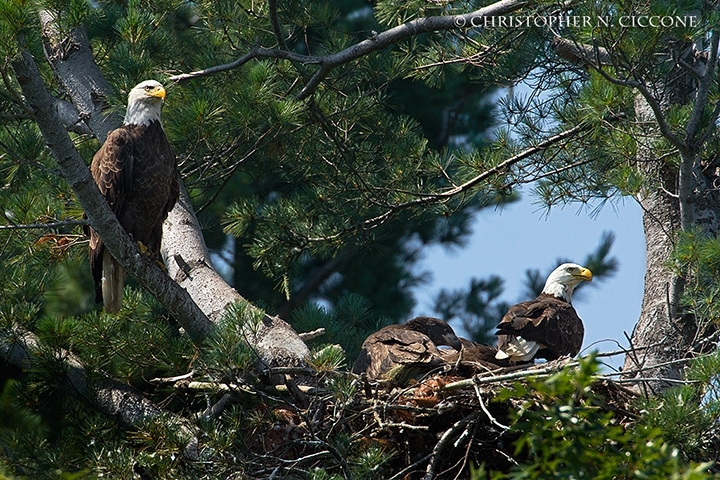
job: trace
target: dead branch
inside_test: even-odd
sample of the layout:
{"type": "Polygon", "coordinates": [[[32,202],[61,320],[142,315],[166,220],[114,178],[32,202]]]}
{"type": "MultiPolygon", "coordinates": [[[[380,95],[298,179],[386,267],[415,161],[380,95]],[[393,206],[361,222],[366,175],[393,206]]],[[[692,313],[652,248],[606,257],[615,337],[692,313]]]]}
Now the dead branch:
{"type": "Polygon", "coordinates": [[[476,411],[458,421],[445,431],[431,453],[430,460],[428,464],[424,478],[424,480],[432,480],[435,476],[435,470],[437,466],[440,455],[453,437],[459,430],[466,427],[469,423],[473,421],[479,416],[479,412],[476,411]]]}
{"type": "Polygon", "coordinates": [[[578,361],[572,361],[568,360],[560,364],[545,367],[533,368],[528,369],[506,374],[486,376],[486,374],[479,374],[467,379],[456,381],[443,386],[441,390],[450,390],[483,384],[487,384],[503,382],[509,380],[515,380],[525,378],[546,376],[556,372],[561,369],[566,367],[571,368],[579,365],[578,361]]]}
{"type": "Polygon", "coordinates": [[[69,220],[53,222],[44,223],[22,224],[0,225],[0,230],[8,230],[31,229],[49,229],[65,227],[70,226],[78,226],[87,225],[90,223],[86,220],[83,219],[79,220],[69,220]]]}
{"type": "Polygon", "coordinates": [[[325,334],[326,330],[322,327],[317,329],[310,332],[299,333],[298,336],[305,342],[319,337],[325,334]]]}

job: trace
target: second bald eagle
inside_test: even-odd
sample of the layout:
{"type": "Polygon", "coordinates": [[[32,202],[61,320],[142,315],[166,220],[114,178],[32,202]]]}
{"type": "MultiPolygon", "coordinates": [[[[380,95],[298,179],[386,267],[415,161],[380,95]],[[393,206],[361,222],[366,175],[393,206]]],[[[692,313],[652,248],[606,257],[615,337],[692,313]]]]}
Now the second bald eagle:
{"type": "Polygon", "coordinates": [[[584,335],[584,326],[571,303],[573,290],[581,281],[592,281],[592,271],[574,263],[565,263],[556,268],[549,276],[541,294],[534,300],[520,303],[511,307],[501,321],[496,332],[498,336],[498,352],[495,358],[515,362],[529,362],[536,358],[543,358],[553,360],[565,355],[574,356],[579,353],[584,335]]]}

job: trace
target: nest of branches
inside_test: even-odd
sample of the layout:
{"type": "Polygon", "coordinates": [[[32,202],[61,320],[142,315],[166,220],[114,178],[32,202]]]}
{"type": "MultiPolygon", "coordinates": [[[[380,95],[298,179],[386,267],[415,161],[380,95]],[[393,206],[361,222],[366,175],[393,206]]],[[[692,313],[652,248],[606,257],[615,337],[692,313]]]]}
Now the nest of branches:
{"type": "MultiPolygon", "coordinates": [[[[533,395],[532,382],[548,379],[562,371],[579,367],[577,361],[563,360],[544,364],[481,372],[470,375],[459,375],[457,367],[445,372],[431,373],[409,385],[401,386],[371,382],[347,373],[329,372],[318,374],[312,387],[298,385],[288,377],[285,386],[273,387],[273,393],[263,405],[270,420],[255,431],[248,444],[250,450],[248,474],[253,478],[307,478],[308,473],[321,469],[329,475],[324,478],[443,479],[469,479],[473,469],[482,464],[489,471],[507,471],[522,462],[526,453],[513,447],[519,434],[512,426],[521,410],[548,408],[549,398],[533,395]],[[522,396],[514,397],[511,390],[519,385],[529,387],[522,396]]],[[[593,408],[600,412],[612,412],[615,424],[626,427],[634,422],[637,412],[633,406],[636,394],[610,379],[597,377],[588,388],[580,388],[570,395],[579,398],[591,396],[593,408]]],[[[557,399],[558,404],[567,399],[557,399]]]]}

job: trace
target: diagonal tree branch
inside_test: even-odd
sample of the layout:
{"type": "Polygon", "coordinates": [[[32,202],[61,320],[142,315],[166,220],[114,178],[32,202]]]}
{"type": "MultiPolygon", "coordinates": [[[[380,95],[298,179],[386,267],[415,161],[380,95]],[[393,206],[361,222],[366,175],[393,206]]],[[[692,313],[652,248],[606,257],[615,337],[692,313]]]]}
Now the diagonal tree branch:
{"type": "Polygon", "coordinates": [[[174,282],[152,261],[141,255],[137,247],[124,230],[100,193],[85,164],[54,110],[52,98],[46,88],[31,53],[26,49],[11,63],[27,102],[34,112],[35,119],[64,177],[84,207],[90,223],[99,233],[109,250],[122,266],[158,299],[175,317],[196,344],[200,344],[212,328],[212,324],[204,313],[188,298],[188,294],[174,282]]]}
{"type": "MultiPolygon", "coordinates": [[[[169,80],[177,82],[227,71],[237,68],[255,58],[269,58],[284,59],[304,64],[316,64],[320,67],[311,77],[296,98],[302,100],[313,94],[321,83],[333,69],[408,38],[424,33],[453,30],[481,25],[484,18],[504,15],[518,10],[529,3],[525,0],[501,0],[467,14],[423,17],[383,31],[338,52],[322,56],[302,55],[282,49],[270,49],[256,45],[246,54],[235,61],[194,72],[169,77],[169,80]]],[[[276,36],[279,34],[273,25],[276,36]]]]}
{"type": "Polygon", "coordinates": [[[477,175],[470,180],[441,192],[421,194],[418,198],[393,205],[385,212],[363,222],[363,226],[368,228],[383,223],[393,216],[396,212],[410,208],[424,205],[434,202],[443,202],[466,192],[485,180],[506,171],[518,162],[542,151],[553,145],[566,140],[592,127],[587,124],[582,123],[567,130],[561,132],[505,160],[493,167],[477,175]]]}

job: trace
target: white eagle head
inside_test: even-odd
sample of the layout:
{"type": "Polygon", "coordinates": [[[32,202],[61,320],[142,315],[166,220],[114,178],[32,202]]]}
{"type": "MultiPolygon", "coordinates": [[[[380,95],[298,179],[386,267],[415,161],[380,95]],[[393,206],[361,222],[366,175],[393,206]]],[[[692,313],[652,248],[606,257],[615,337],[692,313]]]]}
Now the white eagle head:
{"type": "Polygon", "coordinates": [[[154,80],[146,80],[133,87],[128,96],[128,101],[126,113],[123,123],[127,125],[148,125],[154,121],[161,121],[160,115],[163,103],[166,96],[166,91],[162,84],[154,80]]]}
{"type": "Polygon", "coordinates": [[[577,264],[571,263],[564,263],[555,269],[548,277],[542,293],[553,295],[558,298],[562,298],[571,304],[572,293],[575,287],[582,281],[592,281],[592,272],[588,269],[577,264]]]}

